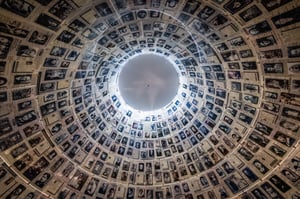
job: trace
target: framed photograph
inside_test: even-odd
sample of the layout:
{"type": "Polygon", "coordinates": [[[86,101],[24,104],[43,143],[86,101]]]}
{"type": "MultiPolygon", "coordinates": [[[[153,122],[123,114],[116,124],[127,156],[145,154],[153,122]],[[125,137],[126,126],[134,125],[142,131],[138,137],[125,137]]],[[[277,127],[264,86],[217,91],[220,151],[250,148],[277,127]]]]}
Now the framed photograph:
{"type": "Polygon", "coordinates": [[[269,182],[266,182],[262,184],[261,187],[270,197],[275,197],[279,199],[280,197],[280,199],[284,199],[285,198],[281,195],[279,193],[274,187],[273,188],[269,182]]]}
{"type": "Polygon", "coordinates": [[[114,0],[116,6],[118,10],[124,9],[127,8],[127,4],[126,0],[114,0]]]}
{"type": "Polygon", "coordinates": [[[268,144],[270,140],[266,138],[262,135],[261,135],[258,133],[254,131],[254,132],[251,133],[249,137],[250,141],[251,140],[262,147],[264,147],[268,144]]]}
{"type": "Polygon", "coordinates": [[[32,101],[30,100],[28,100],[17,104],[18,110],[21,111],[22,111],[32,108],[32,101]]]}
{"type": "Polygon", "coordinates": [[[182,11],[190,14],[193,15],[198,8],[200,7],[200,3],[196,1],[191,0],[187,0],[189,1],[186,1],[186,3],[183,9],[182,10],[182,11]]]}
{"type": "Polygon", "coordinates": [[[253,57],[253,54],[251,49],[246,49],[248,50],[243,50],[239,51],[240,57],[242,58],[246,58],[253,57]]]}
{"type": "Polygon", "coordinates": [[[31,4],[24,0],[20,0],[19,2],[16,2],[8,0],[3,0],[0,6],[5,9],[8,10],[13,13],[19,15],[23,17],[28,17],[34,9],[35,7],[31,4]]]}
{"type": "Polygon", "coordinates": [[[166,7],[169,8],[174,8],[178,5],[179,1],[180,0],[167,0],[165,4],[166,7]]]}
{"type": "Polygon", "coordinates": [[[300,57],[300,46],[289,46],[288,49],[288,56],[289,58],[293,58],[300,57]]]}
{"type": "Polygon", "coordinates": [[[71,14],[74,8],[73,6],[68,3],[68,2],[64,0],[60,0],[49,9],[49,13],[50,13],[54,15],[59,18],[59,19],[64,20],[71,14]]]}
{"type": "Polygon", "coordinates": [[[255,128],[257,130],[266,135],[270,135],[273,129],[273,128],[270,127],[265,124],[261,123],[262,122],[257,122],[255,128]]]}
{"type": "Polygon", "coordinates": [[[72,42],[71,41],[75,36],[76,35],[68,31],[64,30],[64,32],[63,30],[57,38],[56,38],[57,40],[68,44],[68,43],[72,42]]]}
{"type": "Polygon", "coordinates": [[[239,14],[240,17],[246,22],[247,22],[261,15],[262,13],[262,11],[255,5],[252,6],[239,14]]]}
{"type": "Polygon", "coordinates": [[[256,42],[257,44],[260,48],[265,47],[271,46],[277,44],[277,43],[273,35],[268,36],[264,37],[257,39],[256,38],[256,42]]]}
{"type": "Polygon", "coordinates": [[[36,49],[28,46],[26,45],[21,45],[17,47],[17,51],[16,55],[19,56],[24,57],[28,57],[32,58],[36,57],[37,53],[38,53],[36,49]]]}
{"type": "Polygon", "coordinates": [[[260,56],[263,60],[263,58],[268,59],[279,58],[283,57],[283,54],[281,49],[273,49],[275,50],[262,51],[260,52],[260,56]]]}
{"type": "Polygon", "coordinates": [[[278,2],[277,1],[261,0],[262,5],[266,8],[269,12],[282,6],[292,1],[293,0],[282,0],[278,2]]]}
{"type": "Polygon", "coordinates": [[[265,73],[269,73],[282,74],[284,71],[283,63],[264,63],[263,65],[264,71],[265,73]]]}
{"type": "Polygon", "coordinates": [[[229,2],[224,5],[224,8],[230,12],[232,14],[234,14],[241,10],[248,5],[254,1],[252,0],[230,0],[229,2]]]}
{"type": "Polygon", "coordinates": [[[1,32],[12,35],[22,38],[26,38],[28,35],[29,31],[25,29],[20,28],[15,26],[6,24],[4,23],[0,23],[0,32],[1,32]]]}
{"type": "Polygon", "coordinates": [[[239,37],[241,36],[234,38],[230,40],[229,39],[229,43],[232,45],[230,46],[237,47],[246,45],[246,43],[243,38],[244,37],[239,37]]]}
{"type": "Polygon", "coordinates": [[[210,22],[211,24],[215,26],[219,26],[225,24],[228,20],[226,17],[220,14],[219,14],[213,18],[210,22]]]}
{"type": "Polygon", "coordinates": [[[102,17],[108,16],[109,15],[113,13],[111,9],[107,3],[105,2],[103,3],[101,3],[95,6],[95,8],[102,17]]]}
{"type": "Polygon", "coordinates": [[[269,180],[272,184],[276,186],[281,192],[285,193],[292,188],[289,185],[276,175],[273,175],[269,180]]]}
{"type": "Polygon", "coordinates": [[[122,15],[121,18],[123,22],[124,23],[125,23],[135,20],[135,17],[133,12],[129,12],[127,13],[122,15]]]}
{"type": "Polygon", "coordinates": [[[6,59],[9,52],[10,47],[13,41],[13,38],[5,36],[0,35],[0,58],[2,59],[6,59]]]}
{"type": "Polygon", "coordinates": [[[268,32],[272,30],[272,29],[268,22],[267,21],[263,21],[258,23],[245,28],[245,31],[249,34],[254,36],[259,34],[268,32]]]}
{"type": "Polygon", "coordinates": [[[70,186],[75,189],[79,191],[81,190],[86,181],[88,177],[89,176],[85,173],[79,170],[77,170],[72,178],[69,183],[69,187],[70,186]]]}
{"type": "Polygon", "coordinates": [[[295,139],[283,133],[278,131],[274,136],[274,139],[280,143],[288,147],[292,147],[293,143],[294,145],[295,139]]]}
{"type": "Polygon", "coordinates": [[[278,146],[273,144],[273,145],[270,146],[269,149],[271,152],[277,156],[282,157],[286,154],[287,151],[284,149],[278,146]]]}
{"type": "Polygon", "coordinates": [[[207,20],[210,16],[214,14],[215,10],[212,8],[208,6],[205,6],[197,15],[200,19],[205,20],[207,20]]]}
{"type": "Polygon", "coordinates": [[[28,98],[30,97],[32,92],[31,89],[32,88],[27,88],[23,89],[20,89],[12,91],[12,98],[13,100],[17,100],[21,99],[28,98]]]}
{"type": "Polygon", "coordinates": [[[286,89],[284,90],[288,89],[289,83],[290,82],[286,79],[280,79],[266,78],[265,80],[265,84],[267,88],[276,89],[286,89]]]}
{"type": "Polygon", "coordinates": [[[300,21],[300,7],[297,7],[293,9],[283,13],[281,13],[278,15],[271,18],[271,19],[276,27],[276,28],[280,28],[297,23],[300,21]]]}
{"type": "Polygon", "coordinates": [[[240,59],[236,50],[232,50],[227,52],[222,52],[221,55],[224,61],[228,62],[231,61],[236,61],[240,60],[240,59]]]}
{"type": "Polygon", "coordinates": [[[12,131],[12,126],[8,118],[3,118],[1,119],[0,120],[0,136],[4,135],[12,131]]]}
{"type": "Polygon", "coordinates": [[[82,31],[86,26],[86,24],[80,20],[79,19],[75,19],[68,25],[68,29],[69,28],[74,31],[77,32],[82,31]]]}
{"type": "Polygon", "coordinates": [[[78,57],[80,54],[78,51],[72,50],[70,51],[66,54],[66,55],[64,59],[70,61],[76,61],[78,57]]]}
{"type": "Polygon", "coordinates": [[[51,30],[56,31],[58,30],[61,22],[53,18],[46,14],[42,13],[38,16],[38,17],[35,22],[40,25],[51,30]]]}
{"type": "Polygon", "coordinates": [[[59,65],[60,64],[60,60],[57,58],[46,58],[43,64],[44,67],[55,67],[59,65]]]}
{"type": "Polygon", "coordinates": [[[61,57],[66,53],[67,49],[62,47],[54,46],[53,46],[50,52],[50,55],[55,56],[61,57]]]}
{"type": "Polygon", "coordinates": [[[47,43],[51,36],[51,35],[37,31],[33,31],[28,41],[32,43],[39,44],[39,45],[43,45],[47,43]]]}
{"type": "Polygon", "coordinates": [[[236,173],[232,175],[224,180],[224,181],[229,188],[234,194],[247,187],[248,185],[247,181],[240,175],[240,174],[236,173]]]}
{"type": "Polygon", "coordinates": [[[41,92],[45,92],[54,91],[56,87],[56,83],[58,82],[49,82],[45,83],[41,83],[39,86],[39,91],[41,92]]]}

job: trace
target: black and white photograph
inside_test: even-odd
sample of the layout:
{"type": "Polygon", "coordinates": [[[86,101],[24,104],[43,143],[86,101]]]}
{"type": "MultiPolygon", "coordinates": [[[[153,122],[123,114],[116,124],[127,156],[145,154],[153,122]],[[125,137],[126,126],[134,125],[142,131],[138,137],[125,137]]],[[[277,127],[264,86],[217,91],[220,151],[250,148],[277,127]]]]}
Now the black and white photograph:
{"type": "Polygon", "coordinates": [[[272,17],[272,20],[276,28],[280,28],[297,23],[300,21],[300,7],[297,7],[293,9],[286,12],[282,13],[279,15],[272,17]]]}
{"type": "Polygon", "coordinates": [[[2,59],[6,59],[9,52],[10,47],[13,41],[13,38],[5,36],[0,35],[0,58],[2,59]]]}
{"type": "Polygon", "coordinates": [[[272,30],[272,29],[268,22],[267,21],[264,21],[260,22],[256,24],[245,28],[245,31],[249,34],[253,36],[268,32],[272,30]]]}
{"type": "Polygon", "coordinates": [[[62,20],[66,19],[72,12],[72,11],[74,8],[72,5],[65,0],[62,0],[60,1],[55,4],[49,9],[49,13],[50,13],[62,20]]]}
{"type": "Polygon", "coordinates": [[[235,14],[236,13],[251,3],[252,3],[253,0],[230,0],[229,2],[224,5],[224,8],[230,12],[231,14],[235,14]]]}
{"type": "Polygon", "coordinates": [[[283,0],[279,1],[273,0],[262,0],[261,2],[262,4],[269,12],[278,8],[292,1],[293,0],[283,0]]]}
{"type": "Polygon", "coordinates": [[[21,28],[17,26],[18,24],[19,26],[20,22],[16,22],[16,24],[12,23],[13,24],[7,24],[0,22],[0,32],[15,36],[22,38],[26,38],[28,36],[29,30],[21,28]]]}
{"type": "Polygon", "coordinates": [[[52,35],[44,33],[37,31],[33,31],[28,41],[36,44],[43,45],[47,43],[51,36],[52,35]]]}
{"type": "Polygon", "coordinates": [[[239,15],[245,22],[247,22],[261,15],[262,13],[262,11],[255,5],[254,5],[249,8],[241,12],[239,15]]]}
{"type": "Polygon", "coordinates": [[[58,30],[61,22],[46,14],[43,13],[39,15],[35,22],[40,25],[51,30],[56,31],[58,30]]]}
{"type": "Polygon", "coordinates": [[[27,17],[31,14],[35,7],[31,4],[28,2],[24,0],[13,1],[11,0],[4,0],[0,5],[3,8],[10,11],[11,12],[15,14],[19,15],[23,17],[27,17]]]}

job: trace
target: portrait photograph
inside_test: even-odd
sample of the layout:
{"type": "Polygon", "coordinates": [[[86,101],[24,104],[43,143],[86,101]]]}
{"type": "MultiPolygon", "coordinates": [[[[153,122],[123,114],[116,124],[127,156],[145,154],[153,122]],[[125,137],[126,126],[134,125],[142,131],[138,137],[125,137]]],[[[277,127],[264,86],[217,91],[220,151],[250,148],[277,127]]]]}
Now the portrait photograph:
{"type": "Polygon", "coordinates": [[[71,4],[64,0],[60,0],[49,9],[49,13],[50,13],[62,20],[66,19],[72,12],[74,8],[71,4]]]}
{"type": "Polygon", "coordinates": [[[230,12],[232,14],[234,14],[241,10],[245,7],[251,3],[252,3],[253,0],[230,0],[229,2],[224,5],[224,8],[230,12]]]}
{"type": "Polygon", "coordinates": [[[6,59],[9,52],[10,47],[13,41],[13,38],[5,36],[0,35],[0,58],[2,59],[6,59]]]}
{"type": "Polygon", "coordinates": [[[0,5],[3,8],[10,11],[23,17],[28,17],[34,9],[35,7],[31,4],[24,0],[20,0],[16,2],[14,1],[8,0],[4,0],[0,5]]]}
{"type": "Polygon", "coordinates": [[[268,36],[257,39],[256,40],[257,45],[261,48],[271,46],[277,44],[277,43],[273,35],[269,35],[271,36],[268,36]]]}
{"type": "Polygon", "coordinates": [[[239,14],[240,17],[246,22],[247,22],[261,15],[262,13],[262,11],[255,5],[252,6],[239,14]]]}
{"type": "Polygon", "coordinates": [[[276,28],[280,28],[297,23],[300,21],[300,7],[297,7],[293,9],[283,13],[280,13],[280,15],[275,16],[271,18],[273,22],[276,27],[276,28]]]}
{"type": "Polygon", "coordinates": [[[268,32],[272,30],[272,29],[268,22],[267,21],[263,21],[261,22],[260,22],[251,26],[245,28],[245,31],[249,34],[254,36],[260,34],[268,32]]]}
{"type": "Polygon", "coordinates": [[[293,0],[282,0],[278,1],[274,0],[262,0],[261,2],[262,4],[269,12],[278,8],[292,1],[293,0]]]}
{"type": "Polygon", "coordinates": [[[39,15],[35,22],[40,25],[51,30],[56,31],[58,30],[61,22],[53,18],[46,14],[43,13],[39,15]]]}
{"type": "Polygon", "coordinates": [[[3,23],[0,22],[0,32],[1,32],[15,36],[22,38],[26,38],[28,35],[29,31],[25,29],[21,28],[20,29],[18,25],[18,27],[14,25],[10,25],[3,23]]]}
{"type": "Polygon", "coordinates": [[[60,33],[60,35],[56,38],[57,40],[68,44],[68,43],[72,42],[71,41],[75,36],[76,35],[68,31],[64,30],[64,31],[60,33]]]}

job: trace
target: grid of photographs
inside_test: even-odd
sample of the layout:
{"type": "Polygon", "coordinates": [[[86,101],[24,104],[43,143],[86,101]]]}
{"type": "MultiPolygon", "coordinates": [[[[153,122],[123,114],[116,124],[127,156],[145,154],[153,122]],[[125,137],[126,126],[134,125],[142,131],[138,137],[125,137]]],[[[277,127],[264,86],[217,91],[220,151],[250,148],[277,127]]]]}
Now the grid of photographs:
{"type": "Polygon", "coordinates": [[[0,0],[0,185],[5,188],[0,190],[0,198],[44,199],[49,198],[143,199],[147,198],[166,199],[210,199],[235,197],[244,199],[277,198],[300,198],[300,150],[299,146],[300,96],[300,45],[299,40],[300,2],[291,0],[263,0],[259,2],[251,0],[214,0],[210,1],[192,0],[119,0],[86,2],[79,0],[17,0],[0,0]],[[180,80],[177,96],[165,107],[153,112],[142,112],[127,105],[120,94],[117,82],[122,65],[134,56],[145,53],[152,53],[167,57],[175,66],[180,80]]]}

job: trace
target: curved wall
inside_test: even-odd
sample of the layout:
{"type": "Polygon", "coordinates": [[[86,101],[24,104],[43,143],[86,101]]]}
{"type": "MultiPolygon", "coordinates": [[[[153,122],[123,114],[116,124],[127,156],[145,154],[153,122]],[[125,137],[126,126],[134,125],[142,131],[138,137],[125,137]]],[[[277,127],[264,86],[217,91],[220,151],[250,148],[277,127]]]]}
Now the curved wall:
{"type": "Polygon", "coordinates": [[[299,24],[300,2],[296,0],[212,0],[206,1],[184,0],[114,0],[108,1],[52,0],[1,0],[0,7],[0,185],[0,198],[92,198],[102,199],[137,198],[177,199],[228,198],[300,198],[300,160],[299,137],[300,103],[300,37],[299,24]],[[125,103],[120,93],[117,80],[123,65],[128,59],[144,53],[154,53],[165,57],[175,64],[179,79],[178,92],[172,101],[161,109],[153,111],[135,110],[125,103]]]}

